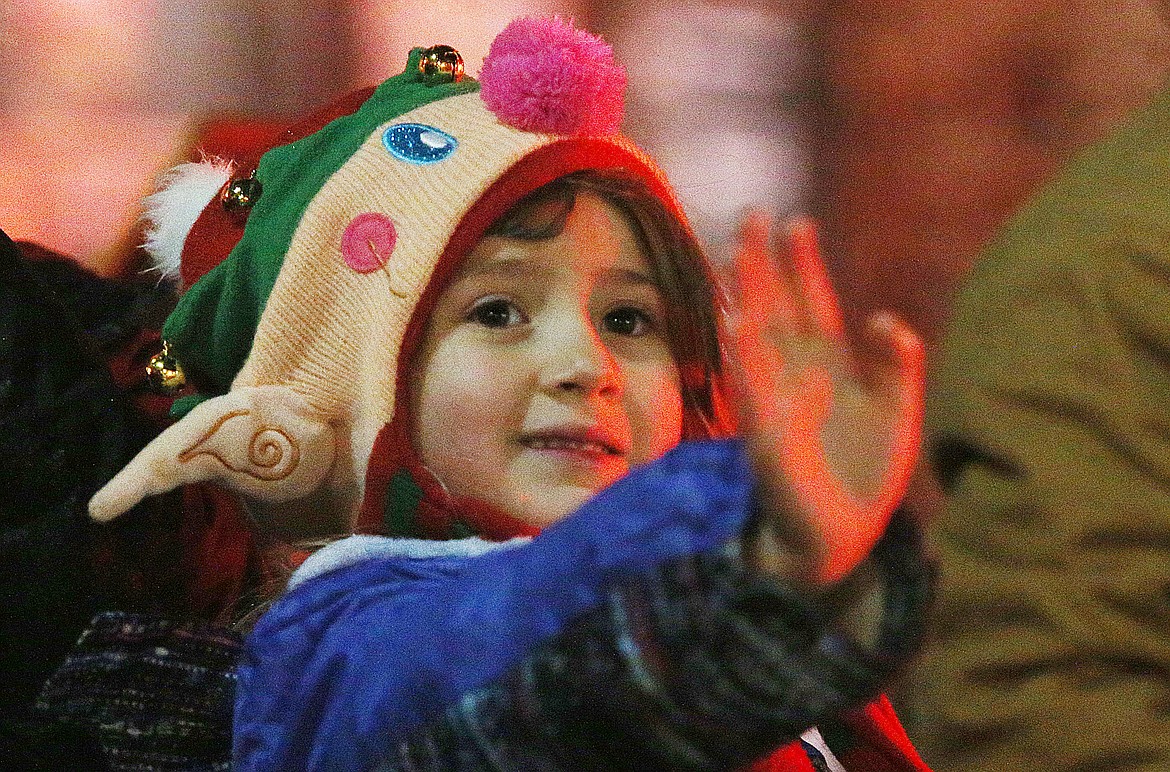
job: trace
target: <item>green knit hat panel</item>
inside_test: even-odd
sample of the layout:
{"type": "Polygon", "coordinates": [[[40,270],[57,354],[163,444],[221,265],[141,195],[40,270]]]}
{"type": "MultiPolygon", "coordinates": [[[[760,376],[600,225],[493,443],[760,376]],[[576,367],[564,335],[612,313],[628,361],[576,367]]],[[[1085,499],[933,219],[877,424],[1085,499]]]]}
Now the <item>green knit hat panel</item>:
{"type": "Polygon", "coordinates": [[[405,71],[383,82],[356,112],[337,118],[314,134],[267,152],[260,160],[255,175],[263,191],[250,214],[242,238],[228,256],[187,291],[164,325],[163,334],[187,372],[193,375],[203,390],[212,394],[226,393],[249,355],[258,323],[299,223],[307,207],[326,181],[343,166],[379,125],[430,102],[479,90],[479,84],[469,77],[453,83],[428,84],[419,69],[422,47],[411,50],[405,71]]]}

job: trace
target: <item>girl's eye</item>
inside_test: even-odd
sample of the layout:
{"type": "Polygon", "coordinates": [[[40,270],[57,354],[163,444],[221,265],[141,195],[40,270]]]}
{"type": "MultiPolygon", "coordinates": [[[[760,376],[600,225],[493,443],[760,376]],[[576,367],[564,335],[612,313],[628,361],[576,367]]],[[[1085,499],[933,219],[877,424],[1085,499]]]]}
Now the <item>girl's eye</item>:
{"type": "Polygon", "coordinates": [[[603,326],[605,331],[624,336],[639,336],[647,334],[652,329],[652,323],[648,314],[640,309],[629,307],[619,307],[608,312],[603,319],[603,326]]]}
{"type": "Polygon", "coordinates": [[[520,310],[510,301],[499,298],[489,298],[477,302],[468,314],[468,320],[488,328],[504,328],[525,322],[524,317],[520,310]]]}

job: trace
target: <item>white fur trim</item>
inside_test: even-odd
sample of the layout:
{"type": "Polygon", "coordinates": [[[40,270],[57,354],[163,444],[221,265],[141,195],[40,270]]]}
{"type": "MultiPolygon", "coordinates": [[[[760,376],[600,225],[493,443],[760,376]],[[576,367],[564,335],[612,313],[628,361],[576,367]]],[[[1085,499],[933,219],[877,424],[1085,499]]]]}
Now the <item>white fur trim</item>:
{"type": "Polygon", "coordinates": [[[491,542],[475,537],[453,540],[429,540],[360,535],[355,535],[332,543],[314,553],[294,572],[287,585],[288,591],[310,579],[333,570],[375,558],[399,557],[416,558],[453,557],[476,557],[498,549],[519,546],[531,541],[531,537],[517,537],[504,542],[491,542]]]}
{"type": "Polygon", "coordinates": [[[198,163],[184,163],[166,172],[161,179],[158,191],[146,198],[143,218],[148,221],[143,247],[153,260],[153,269],[159,273],[162,280],[178,281],[183,246],[188,235],[202,211],[231,177],[234,164],[217,158],[210,158],[198,163]]]}

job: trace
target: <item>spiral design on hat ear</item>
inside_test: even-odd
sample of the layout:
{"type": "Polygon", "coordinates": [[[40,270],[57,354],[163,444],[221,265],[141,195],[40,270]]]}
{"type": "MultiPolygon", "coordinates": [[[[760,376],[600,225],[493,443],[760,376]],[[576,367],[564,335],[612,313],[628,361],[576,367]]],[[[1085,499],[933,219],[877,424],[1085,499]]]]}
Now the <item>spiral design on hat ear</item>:
{"type": "Polygon", "coordinates": [[[322,485],[336,460],[337,437],[332,425],[299,394],[285,386],[270,385],[239,388],[197,404],[185,417],[163,431],[91,499],[88,512],[101,523],[119,516],[148,496],[158,495],[186,484],[213,482],[255,501],[274,502],[289,501],[310,495],[322,485]]]}
{"type": "Polygon", "coordinates": [[[226,413],[192,445],[178,455],[179,463],[186,463],[199,456],[208,455],[230,470],[258,480],[270,482],[282,480],[290,476],[299,465],[301,454],[299,446],[293,437],[281,427],[273,425],[262,425],[256,428],[248,443],[245,458],[238,458],[239,453],[232,444],[212,442],[220,433],[226,424],[237,419],[246,419],[252,411],[239,410],[226,413]]]}
{"type": "Polygon", "coordinates": [[[254,434],[248,448],[248,457],[257,471],[249,473],[258,479],[273,480],[284,479],[294,471],[300,460],[300,451],[298,445],[289,434],[279,427],[265,426],[254,434]],[[265,470],[266,474],[262,474],[258,470],[265,470]]]}

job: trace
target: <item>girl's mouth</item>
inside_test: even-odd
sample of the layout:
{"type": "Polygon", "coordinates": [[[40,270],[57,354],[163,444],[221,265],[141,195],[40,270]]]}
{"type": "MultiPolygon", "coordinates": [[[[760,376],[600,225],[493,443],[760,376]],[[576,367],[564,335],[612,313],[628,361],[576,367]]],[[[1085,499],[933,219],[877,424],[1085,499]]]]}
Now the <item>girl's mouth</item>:
{"type": "Polygon", "coordinates": [[[536,450],[544,450],[567,451],[593,455],[620,455],[617,450],[606,444],[596,441],[550,436],[538,436],[521,439],[522,444],[526,447],[536,450]]]}
{"type": "Polygon", "coordinates": [[[622,449],[602,431],[595,429],[561,428],[553,428],[527,433],[521,436],[520,442],[524,447],[535,450],[559,452],[599,457],[624,456],[622,449]]]}

